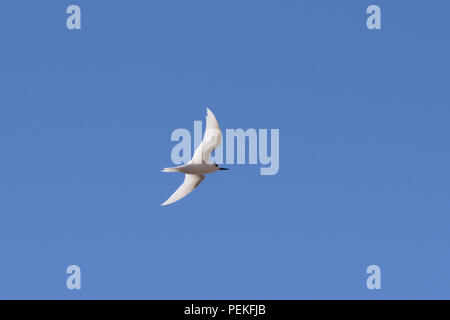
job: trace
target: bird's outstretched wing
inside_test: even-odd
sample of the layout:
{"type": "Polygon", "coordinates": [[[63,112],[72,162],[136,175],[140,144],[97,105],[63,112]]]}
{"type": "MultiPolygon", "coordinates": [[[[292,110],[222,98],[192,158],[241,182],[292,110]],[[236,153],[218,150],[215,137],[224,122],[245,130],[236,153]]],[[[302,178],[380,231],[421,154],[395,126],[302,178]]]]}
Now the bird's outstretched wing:
{"type": "Polygon", "coordinates": [[[161,204],[163,206],[173,203],[185,197],[186,196],[196,188],[205,177],[204,175],[185,174],[185,178],[183,184],[181,184],[179,188],[172,194],[168,200],[161,204]]]}
{"type": "Polygon", "coordinates": [[[209,108],[207,108],[206,127],[202,142],[196,149],[192,158],[189,163],[200,164],[204,163],[208,163],[211,155],[212,151],[220,145],[222,141],[222,133],[220,129],[219,125],[214,115],[209,108]]]}

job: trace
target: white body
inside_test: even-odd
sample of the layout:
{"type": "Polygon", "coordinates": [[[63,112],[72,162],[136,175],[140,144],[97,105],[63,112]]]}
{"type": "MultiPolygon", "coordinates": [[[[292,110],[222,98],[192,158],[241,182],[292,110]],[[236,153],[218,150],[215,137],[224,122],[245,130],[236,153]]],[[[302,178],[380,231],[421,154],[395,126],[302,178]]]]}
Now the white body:
{"type": "Polygon", "coordinates": [[[207,174],[218,171],[220,169],[217,165],[208,163],[199,164],[189,163],[188,164],[177,167],[164,169],[163,172],[181,172],[187,174],[193,174],[200,175],[207,174]]]}

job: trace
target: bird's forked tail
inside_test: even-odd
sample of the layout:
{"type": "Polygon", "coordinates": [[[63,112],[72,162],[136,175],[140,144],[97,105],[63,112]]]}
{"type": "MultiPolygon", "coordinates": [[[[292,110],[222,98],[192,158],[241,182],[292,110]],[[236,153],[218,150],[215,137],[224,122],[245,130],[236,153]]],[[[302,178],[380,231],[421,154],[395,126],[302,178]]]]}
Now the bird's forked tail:
{"type": "Polygon", "coordinates": [[[176,167],[168,167],[170,168],[165,168],[161,171],[164,172],[179,172],[179,169],[176,167]]]}

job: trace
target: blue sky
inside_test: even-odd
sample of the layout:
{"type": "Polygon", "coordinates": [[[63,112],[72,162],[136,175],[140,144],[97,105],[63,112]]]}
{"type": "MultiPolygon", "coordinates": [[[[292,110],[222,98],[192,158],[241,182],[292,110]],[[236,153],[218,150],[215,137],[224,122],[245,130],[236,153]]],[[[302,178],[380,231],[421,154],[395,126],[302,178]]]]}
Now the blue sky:
{"type": "Polygon", "coordinates": [[[448,1],[197,1],[19,1],[3,1],[0,7],[0,195],[0,298],[90,299],[450,299],[450,151],[450,106],[448,1]],[[213,110],[222,128],[278,128],[280,132],[280,173],[261,177],[258,165],[231,165],[231,171],[215,173],[186,198],[166,208],[159,205],[181,184],[182,175],[160,173],[161,168],[171,165],[171,132],[177,128],[193,129],[193,120],[204,120],[207,105],[213,110]],[[382,9],[382,30],[371,31],[366,28],[366,7],[377,3],[382,9]],[[82,269],[82,290],[66,290],[66,268],[73,263],[82,269]],[[67,5],[78,4],[82,11],[82,30],[66,30],[67,5]],[[372,264],[381,266],[382,290],[367,290],[365,269],[372,264]]]}

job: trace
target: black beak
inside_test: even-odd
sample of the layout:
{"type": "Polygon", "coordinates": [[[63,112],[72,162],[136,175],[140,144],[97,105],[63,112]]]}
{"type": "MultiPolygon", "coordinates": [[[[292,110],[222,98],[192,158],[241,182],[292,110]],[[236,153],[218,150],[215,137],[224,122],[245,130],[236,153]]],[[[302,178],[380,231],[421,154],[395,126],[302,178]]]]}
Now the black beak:
{"type": "Polygon", "coordinates": [[[219,170],[229,170],[229,168],[219,168],[219,170]]]}

